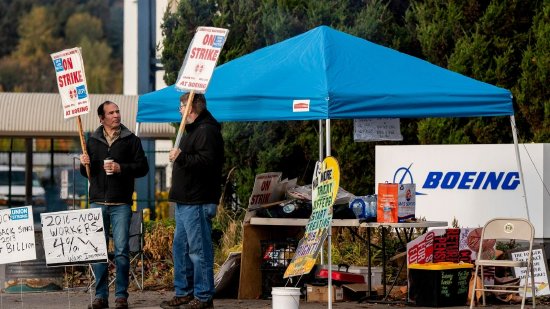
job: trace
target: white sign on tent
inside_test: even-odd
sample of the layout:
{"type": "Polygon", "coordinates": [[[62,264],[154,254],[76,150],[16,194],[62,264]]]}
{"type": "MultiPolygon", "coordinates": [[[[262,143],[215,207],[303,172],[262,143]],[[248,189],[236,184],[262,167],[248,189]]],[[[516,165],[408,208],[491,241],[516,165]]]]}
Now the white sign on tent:
{"type": "Polygon", "coordinates": [[[33,215],[31,206],[20,207],[0,210],[0,264],[4,264],[16,262],[36,259],[35,239],[34,228],[33,215]]]}
{"type": "Polygon", "coordinates": [[[175,85],[178,89],[186,91],[194,91],[197,93],[205,93],[209,83],[228,33],[228,29],[209,27],[199,27],[196,32],[188,50],[182,66],[179,73],[177,81],[175,85]]]}
{"type": "Polygon", "coordinates": [[[403,137],[400,131],[400,118],[367,118],[365,119],[354,119],[354,141],[358,142],[379,141],[402,141],[403,137]]]}
{"type": "Polygon", "coordinates": [[[99,208],[64,211],[49,213],[42,213],[41,217],[44,247],[47,266],[58,266],[80,264],[108,262],[108,258],[104,231],[102,214],[99,208]]]}

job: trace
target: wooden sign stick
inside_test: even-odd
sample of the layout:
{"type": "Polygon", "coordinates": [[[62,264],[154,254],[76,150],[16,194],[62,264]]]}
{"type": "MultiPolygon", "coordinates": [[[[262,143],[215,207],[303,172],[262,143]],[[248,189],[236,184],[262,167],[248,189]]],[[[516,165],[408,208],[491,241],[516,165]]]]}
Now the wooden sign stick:
{"type": "Polygon", "coordinates": [[[182,116],[182,121],[181,121],[174,146],[174,150],[175,149],[179,148],[179,143],[180,145],[181,138],[185,129],[186,121],[188,115],[194,98],[194,90],[192,90],[189,94],[185,110],[183,115],[182,116]]]}
{"type": "MultiPolygon", "coordinates": [[[[83,154],[88,155],[87,152],[86,145],[83,133],[82,123],[80,115],[77,116],[77,121],[79,134],[81,146],[83,153],[83,154]]],[[[89,164],[85,164],[86,171],[88,178],[89,180],[90,178],[90,168],[89,164]]]]}

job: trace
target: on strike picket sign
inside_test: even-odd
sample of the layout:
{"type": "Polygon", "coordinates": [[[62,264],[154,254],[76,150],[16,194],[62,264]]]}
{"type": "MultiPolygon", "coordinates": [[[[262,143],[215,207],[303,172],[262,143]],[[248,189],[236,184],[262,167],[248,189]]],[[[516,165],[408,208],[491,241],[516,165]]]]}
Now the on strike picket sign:
{"type": "Polygon", "coordinates": [[[228,29],[209,27],[198,27],[196,32],[190,45],[178,76],[178,79],[175,85],[176,88],[185,91],[194,91],[197,93],[205,93],[219,57],[222,48],[226,40],[227,35],[229,31],[228,29]]]}
{"type": "Polygon", "coordinates": [[[32,206],[20,207],[0,210],[0,264],[4,264],[16,262],[36,259],[35,237],[34,230],[34,226],[32,210],[32,206]]]}
{"type": "Polygon", "coordinates": [[[300,241],[293,258],[286,270],[284,274],[284,278],[301,275],[309,273],[315,264],[320,249],[328,234],[328,229],[330,228],[333,214],[333,205],[336,199],[339,187],[340,173],[338,162],[334,157],[326,157],[322,163],[316,165],[312,185],[312,213],[308,221],[304,235],[300,241]]]}
{"type": "Polygon", "coordinates": [[[102,214],[99,208],[64,211],[41,214],[42,231],[46,262],[47,266],[57,266],[81,264],[107,262],[108,258],[104,231],[102,214]]]}
{"type": "Polygon", "coordinates": [[[67,49],[53,54],[51,54],[56,73],[56,79],[63,106],[64,118],[66,119],[85,114],[89,112],[90,106],[83,61],[80,48],[67,49]]]}

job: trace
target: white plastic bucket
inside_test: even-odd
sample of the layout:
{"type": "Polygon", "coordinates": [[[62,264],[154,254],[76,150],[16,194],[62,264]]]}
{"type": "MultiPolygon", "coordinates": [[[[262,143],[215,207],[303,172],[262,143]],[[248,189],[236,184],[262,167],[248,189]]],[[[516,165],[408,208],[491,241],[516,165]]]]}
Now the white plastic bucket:
{"type": "Polygon", "coordinates": [[[300,294],[300,288],[290,287],[272,287],[272,309],[299,309],[300,294]]]}

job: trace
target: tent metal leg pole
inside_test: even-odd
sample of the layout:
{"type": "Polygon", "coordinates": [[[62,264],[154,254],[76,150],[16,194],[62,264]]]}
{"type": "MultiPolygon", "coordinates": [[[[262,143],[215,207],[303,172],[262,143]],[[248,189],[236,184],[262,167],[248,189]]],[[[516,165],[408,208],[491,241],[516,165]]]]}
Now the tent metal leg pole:
{"type": "MultiPolygon", "coordinates": [[[[324,158],[324,131],[323,120],[318,120],[319,128],[319,162],[322,162],[324,158]]],[[[320,254],[320,263],[324,265],[324,249],[323,245],[321,245],[320,254]]]]}
{"type": "Polygon", "coordinates": [[[526,212],[527,220],[531,221],[528,207],[528,203],[527,199],[526,194],[525,184],[523,171],[521,163],[519,150],[517,132],[517,128],[515,124],[515,118],[512,114],[512,116],[510,116],[510,120],[512,128],[512,132],[513,136],[514,144],[516,155],[517,164],[519,172],[523,198],[526,212]]]}
{"type": "Polygon", "coordinates": [[[139,136],[139,132],[140,124],[139,122],[136,122],[136,126],[135,135],[138,136],[139,136]]]}
{"type": "MultiPolygon", "coordinates": [[[[333,290],[332,287],[332,266],[331,247],[332,225],[330,222],[328,230],[328,246],[327,250],[328,256],[328,309],[332,309],[333,290]]],[[[331,156],[331,144],[330,137],[331,139],[330,124],[330,119],[326,119],[326,132],[325,136],[326,144],[326,157],[331,156]]],[[[338,190],[338,188],[335,189],[338,190]]]]}

